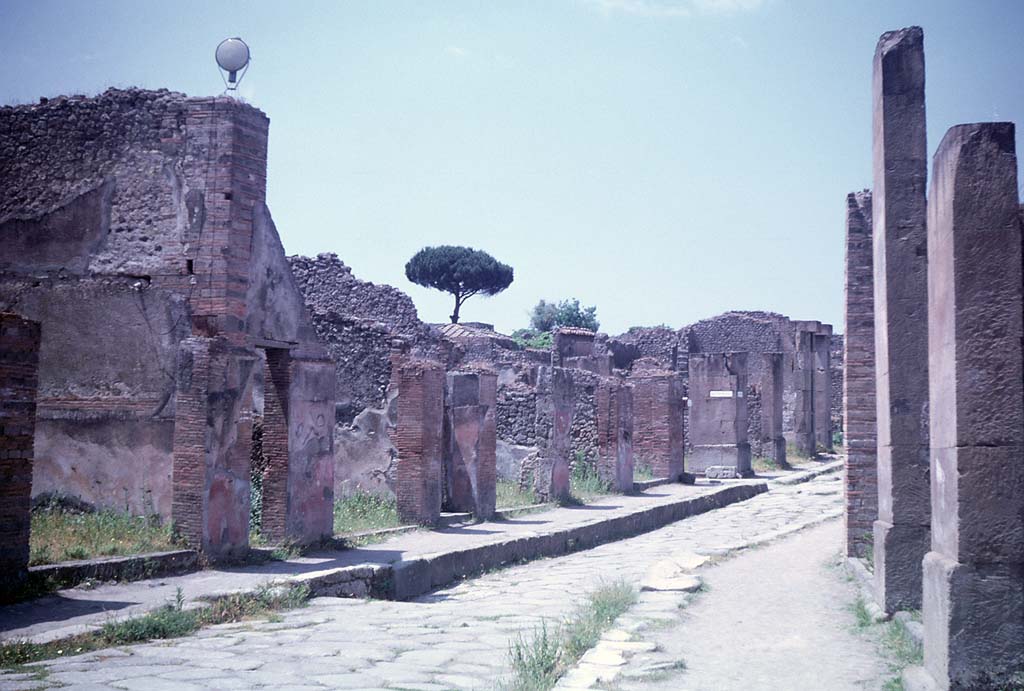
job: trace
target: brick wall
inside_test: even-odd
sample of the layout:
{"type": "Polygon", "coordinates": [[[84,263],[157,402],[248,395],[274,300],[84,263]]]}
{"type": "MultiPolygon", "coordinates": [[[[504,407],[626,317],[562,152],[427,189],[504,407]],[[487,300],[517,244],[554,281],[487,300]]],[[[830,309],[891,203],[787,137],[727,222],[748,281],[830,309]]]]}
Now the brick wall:
{"type": "Polygon", "coordinates": [[[0,313],[0,588],[22,579],[26,573],[29,558],[30,514],[34,434],[36,407],[38,357],[41,333],[39,324],[10,313],[0,313]]]}
{"type": "Polygon", "coordinates": [[[843,381],[844,440],[846,448],[846,536],[847,554],[865,558],[871,551],[873,524],[878,515],[876,401],[872,219],[872,197],[870,191],[864,190],[847,196],[846,233],[845,315],[846,330],[844,344],[845,375],[843,381]]]}
{"type": "Polygon", "coordinates": [[[634,422],[633,401],[633,387],[614,378],[603,377],[598,385],[596,395],[598,447],[597,464],[597,471],[602,480],[608,483],[615,492],[630,492],[633,488],[634,463],[633,458],[633,426],[634,422]]]}
{"type": "Polygon", "coordinates": [[[684,470],[684,445],[683,414],[684,398],[682,377],[677,373],[665,371],[645,371],[631,375],[629,381],[633,386],[633,448],[634,466],[648,466],[656,477],[678,478],[684,470]]]}
{"type": "Polygon", "coordinates": [[[288,421],[288,392],[290,388],[290,356],[286,349],[267,349],[264,367],[264,401],[262,427],[262,446],[264,465],[262,481],[262,508],[260,524],[261,533],[268,541],[276,542],[285,540],[288,506],[289,444],[288,421]]]}

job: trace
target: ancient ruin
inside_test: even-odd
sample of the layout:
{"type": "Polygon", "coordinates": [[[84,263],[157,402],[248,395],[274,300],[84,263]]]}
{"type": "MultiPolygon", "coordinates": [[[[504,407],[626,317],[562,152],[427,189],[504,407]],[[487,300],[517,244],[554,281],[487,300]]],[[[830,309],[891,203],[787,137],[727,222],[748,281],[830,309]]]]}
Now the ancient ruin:
{"type": "MultiPolygon", "coordinates": [[[[120,89],[0,108],[0,609],[0,686],[109,682],[117,688],[184,683],[295,687],[308,677],[324,687],[472,688],[501,665],[490,660],[497,640],[515,667],[531,645],[547,655],[544,688],[608,688],[691,672],[674,646],[705,644],[693,667],[725,667],[744,619],[768,618],[819,645],[797,622],[776,621],[817,584],[805,621],[848,614],[864,632],[878,621],[911,652],[889,671],[907,689],[1018,689],[1024,682],[1024,230],[1013,122],[962,124],[947,130],[928,169],[923,30],[911,27],[881,35],[873,59],[873,187],[845,197],[844,327],[767,311],[730,311],[684,325],[636,326],[616,335],[564,324],[503,334],[486,322],[427,323],[401,289],[360,280],[336,253],[288,256],[266,202],[269,118],[234,96],[194,98],[166,90],[120,89]],[[160,550],[35,558],[36,511],[55,506],[79,516],[109,513],[166,536],[160,550]],[[121,667],[176,666],[205,646],[160,643],[113,654],[106,648],[186,635],[212,623],[228,623],[209,638],[208,665],[117,676],[121,667]],[[718,639],[678,634],[679,610],[711,602],[728,613],[718,639]],[[584,600],[590,577],[614,574],[621,608],[608,615],[584,600]],[[340,510],[352,499],[381,511],[386,527],[337,529],[340,510]],[[279,629],[257,620],[291,598],[320,609],[279,629]],[[743,589],[772,586],[776,609],[734,602],[743,589]],[[849,583],[806,555],[843,550],[849,583]],[[266,655],[269,642],[290,662],[235,659],[235,647],[266,655]],[[186,624],[174,626],[114,627],[153,614],[186,624]],[[747,556],[755,566],[740,575],[727,569],[747,556]],[[318,679],[299,662],[314,649],[318,679]],[[708,572],[734,587],[702,587],[708,572]],[[794,583],[780,594],[779,572],[794,583]]],[[[832,648],[857,643],[833,631],[832,648]]],[[[846,677],[858,689],[872,675],[846,677]]]]}
{"type": "Polygon", "coordinates": [[[929,527],[928,474],[929,427],[928,418],[927,252],[925,188],[927,175],[924,86],[923,31],[914,28],[884,34],[877,45],[874,62],[874,168],[873,211],[875,342],[877,409],[878,516],[874,528],[874,560],[879,596],[886,612],[921,606],[920,562],[927,550],[929,527]]]}

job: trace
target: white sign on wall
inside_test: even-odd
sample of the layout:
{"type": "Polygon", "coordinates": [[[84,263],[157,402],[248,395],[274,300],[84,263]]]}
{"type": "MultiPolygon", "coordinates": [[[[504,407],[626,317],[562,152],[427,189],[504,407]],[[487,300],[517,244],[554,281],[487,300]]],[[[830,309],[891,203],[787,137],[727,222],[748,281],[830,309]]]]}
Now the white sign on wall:
{"type": "Polygon", "coordinates": [[[712,398],[732,398],[734,393],[730,390],[711,390],[708,395],[712,398]]]}

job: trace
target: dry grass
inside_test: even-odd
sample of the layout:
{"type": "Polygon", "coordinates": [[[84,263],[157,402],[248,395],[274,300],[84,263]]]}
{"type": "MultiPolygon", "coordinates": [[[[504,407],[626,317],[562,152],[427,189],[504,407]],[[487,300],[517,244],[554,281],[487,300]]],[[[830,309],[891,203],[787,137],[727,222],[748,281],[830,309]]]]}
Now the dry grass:
{"type": "Polygon", "coordinates": [[[64,561],[101,557],[130,555],[178,549],[169,524],[161,524],[158,516],[133,516],[127,513],[108,510],[84,512],[65,509],[55,502],[33,510],[31,522],[30,551],[30,565],[48,564],[64,561]]]}

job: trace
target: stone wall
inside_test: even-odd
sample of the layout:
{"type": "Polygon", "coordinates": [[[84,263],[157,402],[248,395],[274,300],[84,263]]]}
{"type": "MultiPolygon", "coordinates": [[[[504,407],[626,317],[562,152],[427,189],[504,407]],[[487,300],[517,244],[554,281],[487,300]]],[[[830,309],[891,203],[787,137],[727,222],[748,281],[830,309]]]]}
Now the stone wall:
{"type": "Polygon", "coordinates": [[[521,386],[503,386],[498,389],[497,400],[497,433],[499,438],[509,443],[521,446],[535,446],[537,441],[535,424],[536,412],[536,394],[533,388],[521,384],[521,386]]]}
{"type": "Polygon", "coordinates": [[[845,363],[845,340],[843,334],[833,334],[831,338],[830,353],[831,373],[830,377],[831,385],[830,407],[831,419],[831,426],[834,433],[839,433],[845,441],[845,436],[843,399],[845,363]]]}

